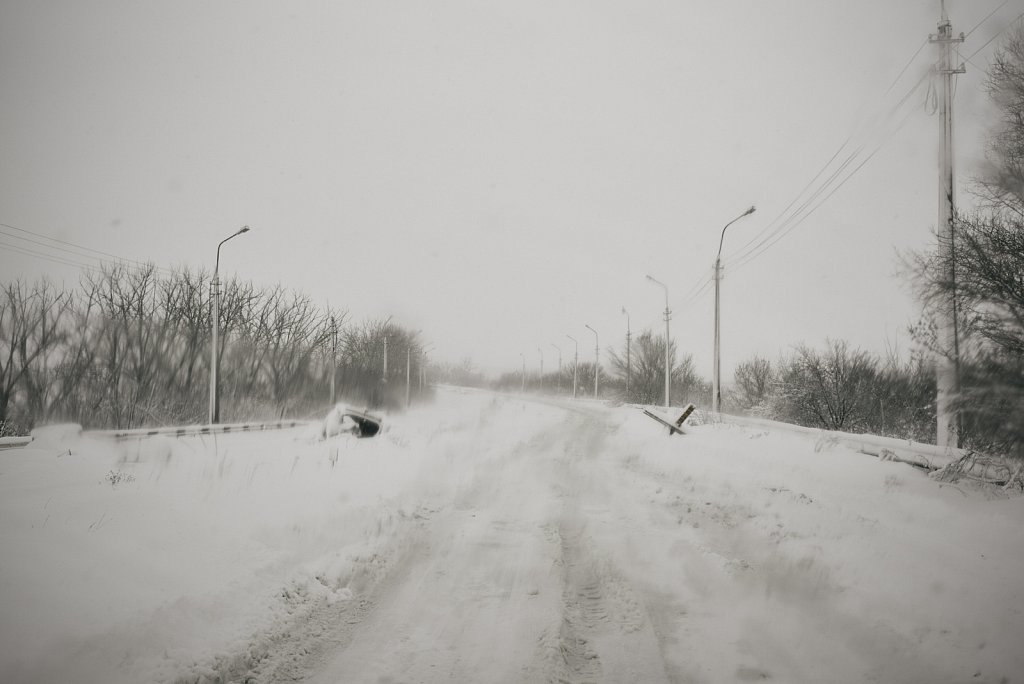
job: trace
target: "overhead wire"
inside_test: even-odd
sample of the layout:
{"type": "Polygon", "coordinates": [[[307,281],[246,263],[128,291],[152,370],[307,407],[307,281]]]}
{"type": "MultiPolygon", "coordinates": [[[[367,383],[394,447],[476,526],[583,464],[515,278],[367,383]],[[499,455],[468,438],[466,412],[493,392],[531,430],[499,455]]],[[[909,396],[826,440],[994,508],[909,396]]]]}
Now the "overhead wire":
{"type": "Polygon", "coordinates": [[[823,203],[818,201],[824,194],[826,199],[849,180],[879,150],[877,146],[866,159],[857,164],[858,160],[880,135],[891,136],[892,132],[885,134],[886,130],[900,110],[930,75],[926,72],[908,89],[906,93],[877,120],[869,125],[863,141],[843,157],[838,166],[833,165],[856,135],[850,135],[814,177],[781,212],[750,240],[726,256],[725,262],[747,263],[776,243],[823,203]],[[824,173],[832,168],[828,175],[818,183],[824,173]],[[817,183],[816,187],[808,195],[808,190],[817,183]]]}
{"type": "Polygon", "coordinates": [[[912,111],[906,114],[901,122],[890,134],[886,139],[881,142],[837,185],[815,205],[797,219],[783,232],[779,234],[772,240],[764,245],[762,249],[751,254],[731,267],[734,271],[752,261],[775,244],[802,223],[824,204],[884,147],[889,138],[903,128],[914,112],[912,111]]]}
{"type": "Polygon", "coordinates": [[[0,245],[9,250],[17,253],[51,262],[83,269],[88,270],[95,270],[96,266],[82,262],[67,259],[11,244],[4,241],[0,240],[0,245]]]}
{"type": "Polygon", "coordinates": [[[1024,11],[1011,21],[967,57],[965,59],[969,61],[1005,32],[1009,28],[1015,24],[1023,18],[1024,18],[1024,11]]]}
{"type": "Polygon", "coordinates": [[[964,35],[965,38],[968,37],[983,24],[997,12],[1010,2],[1010,0],[1005,0],[994,9],[967,32],[964,35]]]}
{"type": "MultiPolygon", "coordinates": [[[[56,238],[40,233],[22,228],[6,223],[0,222],[0,227],[17,231],[26,235],[18,235],[0,229],[0,235],[33,244],[46,250],[54,250],[66,253],[76,258],[97,261],[100,265],[113,266],[131,266],[137,268],[152,268],[164,275],[172,274],[173,270],[150,263],[142,262],[72,242],[56,238]],[[50,242],[45,242],[24,236],[30,235],[50,242]]],[[[62,256],[23,247],[19,252],[42,258],[43,253],[63,259],[63,263],[84,267],[97,268],[99,265],[88,262],[77,261],[62,256]]],[[[9,247],[14,247],[9,243],[3,243],[9,247]]]]}

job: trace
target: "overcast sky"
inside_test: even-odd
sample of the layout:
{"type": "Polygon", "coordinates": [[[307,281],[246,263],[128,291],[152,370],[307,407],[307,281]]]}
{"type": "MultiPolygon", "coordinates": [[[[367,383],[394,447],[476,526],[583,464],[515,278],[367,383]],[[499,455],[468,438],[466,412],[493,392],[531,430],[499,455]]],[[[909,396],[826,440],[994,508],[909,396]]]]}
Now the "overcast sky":
{"type": "MultiPolygon", "coordinates": [[[[551,369],[557,343],[569,359],[576,336],[584,361],[593,357],[593,325],[606,346],[623,347],[628,309],[634,331],[663,329],[664,293],[644,278],[649,273],[669,287],[673,337],[710,379],[713,335],[713,290],[699,286],[710,278],[722,226],[752,204],[758,211],[728,228],[722,296],[723,378],[754,352],[774,357],[794,344],[840,338],[872,351],[911,346],[906,329],[918,313],[896,255],[933,244],[937,213],[939,120],[930,110],[927,72],[937,53],[925,42],[939,20],[939,0],[533,1],[222,1],[2,1],[0,18],[0,222],[37,235],[0,227],[0,269],[5,279],[43,275],[74,283],[80,270],[11,247],[81,262],[90,260],[19,239],[48,236],[134,260],[212,268],[217,243],[246,223],[253,228],[222,250],[222,273],[269,285],[280,283],[350,311],[355,320],[385,315],[422,332],[440,360],[470,357],[486,371],[518,370],[521,352],[535,369],[540,346],[551,369]],[[777,228],[788,231],[766,249],[748,242],[777,228]],[[810,197],[812,214],[791,215],[810,197]],[[812,182],[847,139],[835,161],[812,182]]],[[[984,45],[1024,12],[1024,0],[949,0],[954,33],[971,31],[960,50],[968,72],[958,78],[955,106],[959,186],[977,171],[990,118],[983,73],[999,40],[984,45]]]]}

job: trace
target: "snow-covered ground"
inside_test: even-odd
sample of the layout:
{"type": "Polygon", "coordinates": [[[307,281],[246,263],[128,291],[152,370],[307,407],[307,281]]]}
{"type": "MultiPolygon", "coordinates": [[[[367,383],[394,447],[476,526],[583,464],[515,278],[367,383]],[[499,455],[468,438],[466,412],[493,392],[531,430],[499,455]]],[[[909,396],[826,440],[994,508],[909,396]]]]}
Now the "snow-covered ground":
{"type": "Polygon", "coordinates": [[[722,425],[701,426],[673,439],[635,409],[587,404],[549,404],[446,389],[434,405],[391,417],[388,431],[373,440],[340,435],[321,442],[317,429],[115,444],[44,429],[29,449],[0,452],[0,680],[7,682],[703,682],[1014,682],[1024,677],[1024,500],[938,484],[907,465],[885,462],[801,437],[722,425]]]}

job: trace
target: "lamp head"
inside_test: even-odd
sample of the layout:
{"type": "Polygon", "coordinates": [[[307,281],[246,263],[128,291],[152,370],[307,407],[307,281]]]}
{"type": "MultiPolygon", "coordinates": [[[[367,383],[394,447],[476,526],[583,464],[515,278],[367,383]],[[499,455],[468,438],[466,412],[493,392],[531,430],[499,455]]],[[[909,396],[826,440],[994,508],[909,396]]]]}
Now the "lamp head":
{"type": "Polygon", "coordinates": [[[755,212],[756,208],[754,205],[751,205],[749,209],[743,214],[744,216],[749,215],[755,212]]]}

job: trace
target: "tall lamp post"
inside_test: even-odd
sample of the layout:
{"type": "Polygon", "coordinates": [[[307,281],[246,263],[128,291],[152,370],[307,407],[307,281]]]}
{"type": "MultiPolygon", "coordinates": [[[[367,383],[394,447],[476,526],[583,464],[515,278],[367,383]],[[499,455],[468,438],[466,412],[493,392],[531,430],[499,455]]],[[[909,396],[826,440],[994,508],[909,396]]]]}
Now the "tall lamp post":
{"type": "Polygon", "coordinates": [[[714,327],[714,357],[712,403],[712,410],[715,414],[720,411],[721,397],[720,372],[720,286],[721,272],[720,257],[726,229],[735,222],[744,217],[754,213],[756,207],[752,205],[743,213],[725,225],[721,232],[720,242],[714,268],[715,292],[714,327]]]}
{"type": "Polygon", "coordinates": [[[598,390],[599,386],[598,382],[599,374],[599,340],[597,331],[587,324],[585,324],[585,327],[591,330],[595,335],[595,364],[594,395],[596,400],[598,397],[598,390]]]}
{"type": "Polygon", "coordinates": [[[525,392],[526,365],[525,355],[521,353],[522,366],[521,385],[521,392],[525,392]]]}
{"type": "Polygon", "coordinates": [[[220,295],[219,272],[219,257],[221,246],[229,240],[241,234],[249,231],[250,227],[246,225],[220,242],[217,247],[215,265],[212,284],[213,291],[212,304],[212,336],[209,413],[209,424],[219,423],[219,396],[218,373],[218,347],[219,325],[220,295]]]}
{"type": "Polygon", "coordinates": [[[542,348],[538,347],[538,349],[540,360],[540,379],[539,377],[540,385],[540,391],[543,392],[544,365],[544,360],[542,348]]]}
{"type": "Polygon", "coordinates": [[[670,320],[671,312],[669,308],[669,300],[668,289],[666,285],[649,275],[646,275],[647,279],[663,288],[665,292],[665,306],[664,317],[666,326],[665,355],[664,404],[666,408],[670,406],[670,380],[671,372],[670,349],[670,328],[669,324],[670,320]]]}
{"type": "Polygon", "coordinates": [[[566,337],[574,342],[575,348],[574,358],[573,375],[573,398],[577,398],[577,389],[578,383],[577,379],[578,365],[578,342],[573,336],[566,335],[566,337]]]}
{"type": "Polygon", "coordinates": [[[627,317],[627,333],[626,337],[627,345],[626,384],[625,393],[627,402],[629,401],[630,391],[631,367],[631,352],[630,348],[631,344],[631,339],[630,318],[628,312],[623,305],[622,312],[627,317]]]}
{"type": "Polygon", "coordinates": [[[331,316],[330,320],[332,341],[331,352],[331,356],[332,360],[331,365],[330,392],[330,405],[334,407],[336,399],[336,377],[337,371],[336,367],[337,357],[337,326],[335,317],[331,316]]]}
{"type": "Polygon", "coordinates": [[[562,357],[560,348],[551,342],[551,346],[555,348],[558,354],[558,363],[557,384],[556,393],[560,395],[560,390],[562,367],[562,357]]]}

